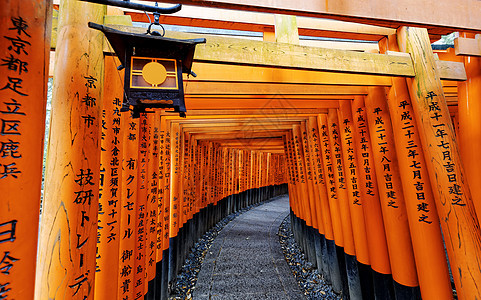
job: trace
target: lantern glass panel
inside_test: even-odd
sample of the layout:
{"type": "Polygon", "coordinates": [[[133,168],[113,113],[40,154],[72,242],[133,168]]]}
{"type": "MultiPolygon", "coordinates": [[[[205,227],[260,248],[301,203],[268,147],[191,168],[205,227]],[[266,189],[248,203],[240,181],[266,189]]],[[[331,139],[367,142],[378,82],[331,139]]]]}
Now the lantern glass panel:
{"type": "Polygon", "coordinates": [[[131,56],[131,73],[130,88],[136,88],[143,89],[147,88],[152,89],[178,89],[177,70],[177,61],[173,59],[150,58],[146,57],[137,57],[131,56]]]}

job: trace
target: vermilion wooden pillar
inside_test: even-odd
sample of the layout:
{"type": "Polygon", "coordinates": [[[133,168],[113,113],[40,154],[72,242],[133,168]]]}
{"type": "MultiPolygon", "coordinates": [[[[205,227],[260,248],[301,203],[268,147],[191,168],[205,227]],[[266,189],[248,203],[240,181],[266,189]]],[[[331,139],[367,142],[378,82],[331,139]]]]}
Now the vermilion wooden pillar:
{"type": "Polygon", "coordinates": [[[370,265],[369,252],[367,241],[363,208],[363,200],[360,191],[360,174],[357,159],[358,154],[355,148],[354,131],[350,104],[350,100],[342,100],[338,102],[340,107],[338,112],[339,118],[339,129],[341,137],[342,147],[342,154],[344,159],[346,175],[346,183],[348,190],[348,194],[350,209],[352,224],[353,224],[352,228],[357,260],[363,264],[370,265]]]}
{"type": "MultiPolygon", "coordinates": [[[[185,185],[186,183],[184,178],[186,171],[186,158],[188,154],[185,149],[186,144],[185,142],[183,130],[181,124],[179,124],[179,136],[178,140],[179,146],[178,152],[179,150],[178,175],[179,173],[178,180],[178,191],[179,189],[178,195],[179,201],[178,199],[179,207],[178,211],[179,217],[179,227],[186,229],[184,226],[188,220],[188,198],[185,192],[185,185]]],[[[182,246],[185,247],[185,245],[182,246]]]]}
{"type": "Polygon", "coordinates": [[[37,238],[42,177],[42,158],[44,143],[45,119],[47,92],[48,66],[49,62],[52,1],[10,0],[1,2],[0,9],[0,190],[0,299],[33,299],[34,289],[37,247],[37,238]]]}
{"type": "Polygon", "coordinates": [[[327,248],[327,254],[329,261],[331,280],[334,291],[339,292],[342,290],[348,292],[345,278],[344,253],[344,239],[338,194],[334,174],[335,168],[333,162],[331,146],[329,140],[329,132],[327,116],[324,114],[320,114],[317,119],[319,131],[319,141],[322,154],[322,162],[324,170],[325,180],[327,189],[326,190],[328,201],[328,206],[333,229],[334,243],[333,243],[328,239],[326,244],[327,248]]]}
{"type": "Polygon", "coordinates": [[[139,119],[139,132],[136,139],[138,146],[137,154],[138,170],[136,175],[137,177],[137,191],[136,206],[137,208],[134,213],[136,218],[134,229],[135,242],[134,261],[135,261],[133,270],[134,276],[133,287],[134,285],[134,299],[141,299],[145,294],[145,267],[145,261],[147,242],[146,222],[148,222],[148,209],[147,205],[148,189],[148,181],[147,174],[148,170],[149,142],[149,125],[147,113],[142,113],[139,119]]]}
{"type": "Polygon", "coordinates": [[[160,240],[161,246],[157,251],[156,258],[157,263],[161,262],[164,258],[163,255],[163,251],[169,249],[169,216],[170,204],[168,200],[170,192],[170,172],[167,170],[170,170],[170,134],[167,130],[165,117],[161,116],[160,119],[159,152],[160,157],[159,172],[159,203],[157,233],[158,240],[160,240]],[[169,138],[166,137],[168,133],[169,138]]]}
{"type": "MultiPolygon", "coordinates": [[[[321,190],[320,185],[325,184],[323,174],[318,172],[323,169],[322,168],[320,152],[320,147],[318,141],[318,132],[313,127],[316,121],[316,117],[309,117],[305,125],[305,133],[304,137],[308,140],[308,144],[310,159],[311,170],[314,182],[314,199],[315,211],[313,212],[316,216],[317,220],[318,232],[323,235],[325,234],[323,215],[322,217],[321,194],[321,190]]],[[[327,200],[324,186],[323,191],[323,197],[327,200]]],[[[276,157],[280,158],[279,159],[278,163],[281,164],[281,159],[280,155],[276,157]]],[[[275,182],[278,184],[279,180],[275,182]]]]}
{"type": "Polygon", "coordinates": [[[435,67],[435,59],[431,51],[429,37],[426,29],[407,27],[402,27],[398,32],[399,49],[410,53],[413,60],[416,76],[411,79],[406,79],[410,93],[416,122],[420,131],[420,136],[428,169],[437,208],[452,269],[459,272],[453,272],[458,295],[462,299],[470,299],[481,298],[481,290],[477,281],[481,276],[481,234],[474,206],[464,173],[452,124],[440,80],[435,67]]]}
{"type": "Polygon", "coordinates": [[[344,262],[340,267],[345,268],[349,293],[354,298],[362,297],[358,268],[355,257],[356,254],[352,227],[357,225],[352,223],[347,185],[347,180],[343,158],[340,134],[340,128],[336,109],[329,109],[327,117],[328,125],[329,142],[331,146],[331,155],[334,171],[335,186],[336,186],[343,232],[344,246],[344,262]]]}
{"type": "MultiPolygon", "coordinates": [[[[311,221],[309,213],[309,207],[308,200],[307,189],[304,170],[304,165],[301,157],[301,153],[300,146],[301,142],[299,137],[293,128],[291,135],[291,145],[293,153],[293,160],[297,171],[296,175],[297,185],[299,187],[297,190],[297,198],[299,201],[299,217],[306,222],[309,227],[311,225],[311,221]]],[[[256,188],[258,188],[261,186],[257,183],[256,188]]],[[[259,165],[262,162],[257,161],[259,165]]]]}
{"type": "Polygon", "coordinates": [[[155,285],[154,281],[156,274],[156,254],[158,247],[161,247],[161,242],[158,238],[157,234],[158,218],[158,211],[161,204],[160,200],[159,183],[159,169],[160,157],[159,152],[160,112],[155,110],[155,113],[148,115],[150,131],[149,145],[148,170],[147,179],[148,177],[148,193],[147,204],[148,216],[146,226],[146,233],[148,236],[148,240],[146,244],[146,271],[147,275],[146,280],[147,288],[151,296],[155,296],[155,285]]]}
{"type": "Polygon", "coordinates": [[[341,145],[337,112],[335,109],[329,109],[327,120],[328,122],[328,131],[331,154],[331,158],[334,177],[338,200],[342,226],[344,246],[344,253],[355,256],[354,238],[353,238],[350,209],[348,201],[346,178],[344,170],[344,162],[343,162],[341,145]]]}
{"type": "Polygon", "coordinates": [[[367,120],[367,116],[363,96],[356,96],[352,102],[351,108],[354,128],[354,148],[356,149],[360,174],[359,177],[360,189],[363,201],[363,207],[369,252],[370,260],[373,273],[374,291],[376,298],[383,299],[388,299],[393,297],[391,269],[383,219],[382,215],[373,157],[373,153],[367,120]]]}
{"type": "Polygon", "coordinates": [[[97,5],[71,0],[64,0],[60,5],[58,33],[52,104],[52,116],[45,177],[45,188],[39,244],[39,256],[36,287],[36,296],[39,300],[59,297],[84,299],[93,297],[94,289],[98,204],[100,153],[100,112],[101,92],[103,84],[103,33],[90,30],[86,24],[90,21],[102,24],[106,6],[97,5]]]}
{"type": "MultiPolygon", "coordinates": [[[[426,299],[453,299],[452,291],[438,216],[431,187],[427,168],[419,135],[419,130],[416,123],[408,89],[404,78],[392,77],[392,84],[387,97],[393,130],[397,155],[405,199],[412,240],[413,247],[421,294],[426,299]]],[[[399,51],[395,36],[389,38],[389,49],[399,51]]]]}
{"type": "Polygon", "coordinates": [[[316,117],[309,117],[309,130],[312,134],[313,146],[315,150],[316,161],[315,165],[317,170],[318,176],[318,184],[317,184],[319,192],[320,210],[321,216],[319,219],[323,221],[322,227],[325,231],[320,233],[324,234],[326,239],[333,241],[334,239],[333,227],[332,223],[328,197],[328,193],[326,185],[326,176],[323,169],[324,165],[323,164],[322,153],[320,143],[321,143],[319,130],[316,117]]]}
{"type": "MultiPolygon", "coordinates": [[[[312,177],[309,178],[307,164],[309,162],[306,158],[304,150],[304,141],[301,132],[300,125],[293,125],[294,146],[296,151],[298,162],[299,173],[301,186],[303,187],[301,191],[302,195],[305,205],[304,209],[305,219],[307,226],[317,227],[317,219],[315,218],[314,209],[312,201],[313,200],[312,187],[312,177]]],[[[263,173],[261,173],[261,182],[260,187],[262,187],[263,173]]],[[[265,163],[265,159],[261,159],[263,167],[265,163]]]]}
{"type": "Polygon", "coordinates": [[[180,212],[179,193],[179,182],[180,174],[179,170],[180,166],[180,139],[179,124],[171,122],[172,130],[170,139],[171,139],[171,167],[171,197],[170,202],[171,200],[170,209],[171,207],[170,222],[170,237],[173,238],[177,236],[181,224],[179,224],[180,217],[179,216],[180,212]]]}
{"type": "Polygon", "coordinates": [[[102,111],[102,127],[101,148],[105,150],[101,152],[101,169],[99,203],[99,213],[97,249],[97,262],[95,299],[105,299],[116,298],[118,293],[118,281],[111,278],[117,278],[119,266],[120,224],[121,200],[120,198],[122,186],[121,173],[122,175],[122,153],[123,148],[121,142],[124,130],[124,125],[122,127],[120,110],[123,96],[123,84],[118,73],[117,67],[120,63],[115,56],[110,56],[105,58],[105,78],[109,80],[109,84],[105,86],[104,91],[102,111]]]}
{"type": "Polygon", "coordinates": [[[327,192],[328,195],[330,212],[334,236],[334,240],[337,246],[344,247],[344,240],[338,195],[335,183],[334,170],[335,169],[332,158],[332,150],[329,141],[328,125],[327,116],[324,114],[318,118],[319,125],[320,139],[323,162],[324,172],[326,180],[327,192]]]}
{"type": "MultiPolygon", "coordinates": [[[[299,216],[299,205],[297,197],[296,186],[296,173],[292,156],[293,156],[291,148],[290,137],[288,134],[284,137],[284,147],[286,155],[286,168],[288,172],[289,178],[289,202],[293,213],[297,216],[299,216]]],[[[251,154],[251,162],[250,183],[249,188],[252,188],[252,173],[253,175],[252,169],[254,158],[252,154],[254,152],[250,150],[251,154]]]]}
{"type": "MultiPolygon", "coordinates": [[[[348,191],[348,198],[352,224],[352,231],[356,253],[357,267],[361,292],[363,298],[370,299],[374,297],[373,283],[367,238],[365,215],[363,206],[365,199],[361,194],[361,179],[360,168],[358,162],[358,153],[355,145],[353,121],[351,111],[350,100],[340,100],[339,103],[338,115],[339,119],[339,130],[341,138],[342,150],[342,155],[344,162],[346,177],[346,183],[348,191]]],[[[354,274],[352,272],[347,274],[354,274]]]]}
{"type": "Polygon", "coordinates": [[[170,130],[167,126],[166,116],[160,116],[159,127],[160,131],[159,136],[159,167],[158,171],[159,177],[158,190],[158,202],[159,202],[157,214],[157,235],[156,270],[157,280],[155,296],[158,297],[167,297],[168,274],[168,267],[169,259],[168,255],[169,243],[169,229],[170,207],[170,130]]]}
{"type": "MultiPolygon", "coordinates": [[[[478,218],[478,223],[481,219],[481,184],[479,184],[481,177],[481,161],[478,157],[481,152],[481,102],[478,100],[481,99],[481,57],[468,56],[464,58],[467,80],[458,83],[458,109],[459,131],[457,136],[460,146],[460,154],[466,174],[467,179],[478,218]]],[[[462,34],[466,37],[466,34],[462,34]]]]}
{"type": "Polygon", "coordinates": [[[304,157],[305,157],[306,175],[307,180],[309,184],[310,206],[310,211],[311,217],[313,221],[313,226],[318,232],[322,224],[322,220],[319,213],[320,210],[319,191],[317,187],[317,179],[316,172],[313,171],[315,167],[313,157],[314,152],[310,144],[313,143],[309,141],[309,137],[307,129],[307,120],[306,122],[302,122],[300,127],[302,136],[304,157]]]}
{"type": "Polygon", "coordinates": [[[368,90],[369,93],[365,100],[365,107],[368,119],[369,130],[371,137],[371,146],[373,151],[374,163],[376,171],[379,194],[381,201],[381,206],[385,228],[393,279],[402,286],[395,285],[396,296],[399,297],[399,292],[403,295],[408,295],[412,298],[419,294],[418,283],[410,232],[407,218],[405,198],[402,186],[397,153],[394,144],[394,139],[390,117],[387,105],[385,90],[383,87],[370,87],[368,90]]]}
{"type": "Polygon", "coordinates": [[[121,125],[123,128],[123,135],[121,138],[121,144],[123,157],[121,162],[122,170],[120,177],[123,183],[121,188],[119,205],[120,221],[120,228],[119,265],[119,272],[117,273],[118,281],[118,293],[119,297],[131,299],[134,298],[135,251],[136,242],[135,238],[137,210],[138,184],[138,168],[139,164],[138,157],[139,120],[131,118],[130,114],[124,112],[121,116],[121,125]]]}

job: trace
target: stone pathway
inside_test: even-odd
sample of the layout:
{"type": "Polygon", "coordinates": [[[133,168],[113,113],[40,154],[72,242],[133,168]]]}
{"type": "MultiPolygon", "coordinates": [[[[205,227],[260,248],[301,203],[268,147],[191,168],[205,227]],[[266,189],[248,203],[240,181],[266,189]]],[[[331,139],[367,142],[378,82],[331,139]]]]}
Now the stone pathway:
{"type": "Polygon", "coordinates": [[[202,265],[193,294],[193,300],[216,299],[227,299],[231,300],[238,299],[305,299],[298,287],[295,278],[286,262],[280,246],[277,234],[280,225],[289,212],[288,195],[284,195],[242,214],[228,224],[219,234],[209,250],[202,265]]]}

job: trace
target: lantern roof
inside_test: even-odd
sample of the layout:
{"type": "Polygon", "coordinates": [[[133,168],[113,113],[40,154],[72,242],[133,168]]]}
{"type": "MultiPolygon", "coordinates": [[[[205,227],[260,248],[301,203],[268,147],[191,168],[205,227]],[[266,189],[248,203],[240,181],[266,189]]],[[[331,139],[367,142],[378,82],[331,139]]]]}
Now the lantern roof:
{"type": "Polygon", "coordinates": [[[108,40],[123,66],[126,66],[127,53],[134,49],[133,55],[140,56],[176,59],[182,61],[182,72],[191,74],[191,70],[195,48],[197,44],[206,42],[206,38],[190,39],[182,40],[147,34],[142,34],[126,32],[102,25],[90,22],[88,24],[90,28],[102,31],[108,40]]]}

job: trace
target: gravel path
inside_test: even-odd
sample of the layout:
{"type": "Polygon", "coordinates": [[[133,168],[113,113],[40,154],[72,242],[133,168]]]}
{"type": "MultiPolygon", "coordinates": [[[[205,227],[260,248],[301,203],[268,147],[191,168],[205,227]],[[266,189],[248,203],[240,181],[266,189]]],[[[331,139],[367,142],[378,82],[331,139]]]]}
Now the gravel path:
{"type": "Polygon", "coordinates": [[[296,278],[297,282],[307,299],[341,299],[340,296],[333,292],[332,287],[324,281],[324,278],[312,264],[306,260],[304,254],[302,253],[295,240],[291,228],[291,223],[289,215],[283,221],[279,229],[279,240],[287,262],[296,278]]]}
{"type": "Polygon", "coordinates": [[[170,299],[192,299],[196,300],[215,299],[340,299],[323,280],[321,276],[304,257],[295,243],[290,228],[289,208],[287,194],[272,199],[259,205],[250,207],[226,217],[202,237],[194,246],[179,276],[170,299]]]}

